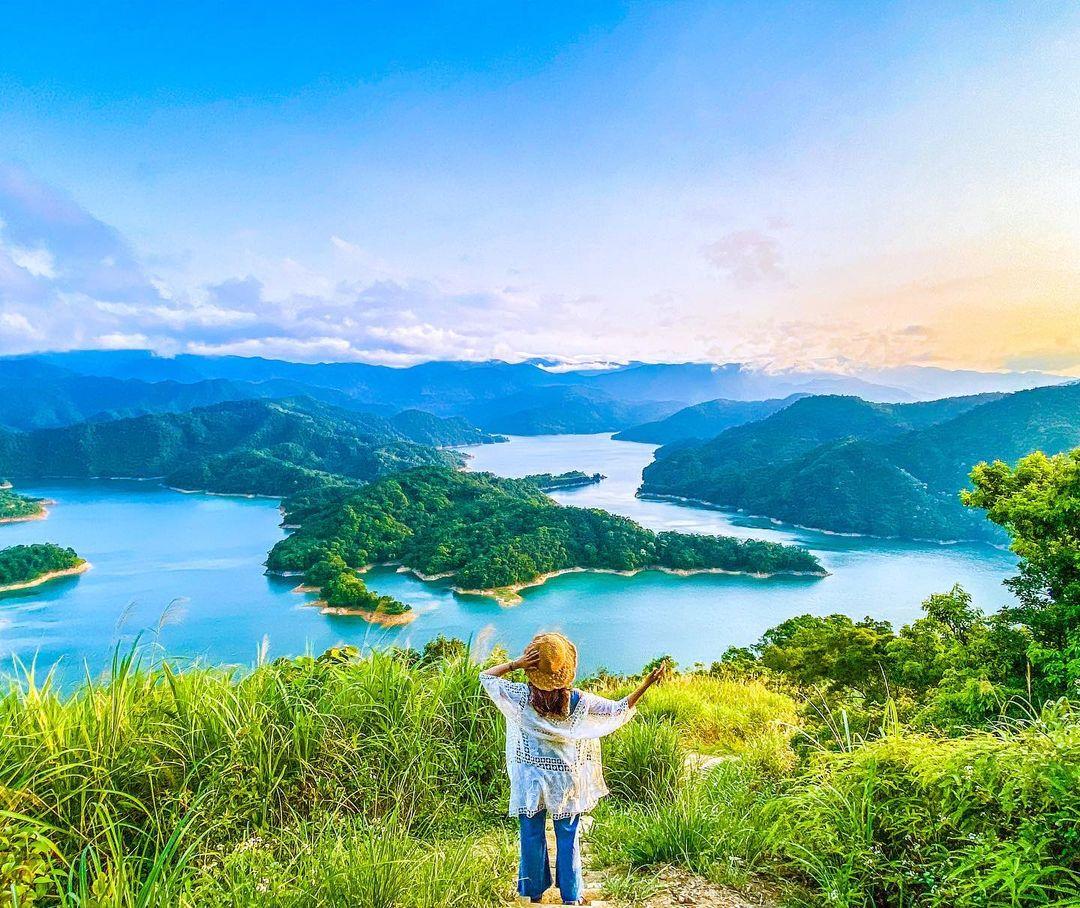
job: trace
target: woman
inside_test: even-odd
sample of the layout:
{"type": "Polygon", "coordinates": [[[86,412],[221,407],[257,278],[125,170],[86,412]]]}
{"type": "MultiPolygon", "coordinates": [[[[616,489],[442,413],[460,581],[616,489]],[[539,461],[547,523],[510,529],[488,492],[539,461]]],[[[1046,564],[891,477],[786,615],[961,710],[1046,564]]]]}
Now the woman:
{"type": "Polygon", "coordinates": [[[509,814],[519,818],[521,846],[518,893],[538,903],[551,882],[545,831],[546,814],[552,815],[557,846],[556,879],[564,904],[586,904],[582,890],[582,872],[577,833],[580,816],[590,810],[608,791],[602,773],[599,740],[632,719],[637,701],[661,676],[661,669],[655,669],[631,695],[616,702],[571,687],[578,666],[575,646],[559,633],[538,634],[518,659],[489,668],[480,675],[481,684],[507,719],[506,761],[511,784],[509,814]],[[503,676],[516,669],[524,669],[528,684],[506,681],[503,676]]]}

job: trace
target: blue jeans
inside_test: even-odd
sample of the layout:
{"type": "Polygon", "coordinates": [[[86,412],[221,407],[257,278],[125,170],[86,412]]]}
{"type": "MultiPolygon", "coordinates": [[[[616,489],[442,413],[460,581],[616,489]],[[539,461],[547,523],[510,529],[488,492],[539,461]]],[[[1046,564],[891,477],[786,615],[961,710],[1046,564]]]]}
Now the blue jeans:
{"type": "MultiPolygon", "coordinates": [[[[546,839],[546,811],[540,811],[535,816],[519,815],[521,851],[519,869],[518,893],[522,896],[539,899],[552,883],[546,839]]],[[[581,859],[578,846],[578,834],[579,815],[568,818],[553,820],[557,847],[556,864],[556,881],[564,903],[573,904],[582,896],[583,885],[581,859]]]]}

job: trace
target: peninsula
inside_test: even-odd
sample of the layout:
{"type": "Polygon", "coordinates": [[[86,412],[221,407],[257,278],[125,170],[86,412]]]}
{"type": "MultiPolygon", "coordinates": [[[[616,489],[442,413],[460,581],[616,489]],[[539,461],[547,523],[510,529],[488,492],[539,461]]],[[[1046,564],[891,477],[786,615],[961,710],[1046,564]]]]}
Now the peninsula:
{"type": "Polygon", "coordinates": [[[0,523],[9,523],[43,519],[47,516],[44,500],[21,495],[13,491],[9,483],[5,483],[0,489],[0,523]]]}
{"type": "Polygon", "coordinates": [[[761,575],[789,573],[821,576],[826,573],[815,556],[801,547],[728,537],[651,531],[628,519],[604,511],[558,505],[528,479],[503,479],[488,473],[469,473],[443,467],[419,467],[356,489],[346,489],[312,507],[310,499],[285,503],[285,523],[299,528],[271,550],[266,566],[273,572],[304,573],[304,585],[319,588],[326,603],[386,612],[408,608],[368,592],[357,572],[373,565],[398,565],[425,580],[446,580],[461,592],[494,595],[506,602],[515,590],[542,582],[548,577],[574,570],[632,572],[655,569],[677,573],[732,572],[761,575]]]}
{"type": "Polygon", "coordinates": [[[77,555],[73,549],[61,547],[50,543],[18,545],[0,550],[0,593],[35,587],[58,578],[79,574],[90,568],[89,563],[77,555]]]}

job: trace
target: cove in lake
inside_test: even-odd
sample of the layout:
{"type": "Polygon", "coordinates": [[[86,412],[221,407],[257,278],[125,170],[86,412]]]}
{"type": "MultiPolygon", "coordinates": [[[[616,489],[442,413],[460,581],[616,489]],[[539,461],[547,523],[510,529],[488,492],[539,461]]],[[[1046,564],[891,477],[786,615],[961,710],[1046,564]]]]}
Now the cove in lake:
{"type": "Polygon", "coordinates": [[[56,500],[47,520],[0,526],[0,546],[49,541],[72,547],[95,566],[85,574],[0,598],[0,658],[36,659],[39,669],[60,662],[63,679],[77,678],[85,660],[94,672],[106,666],[114,647],[140,638],[174,658],[199,658],[222,663],[252,664],[265,636],[271,657],[322,651],[335,644],[420,646],[434,636],[480,637],[518,650],[539,629],[561,629],[579,642],[583,669],[637,670],[652,657],[668,652],[683,664],[716,660],[729,645],[747,645],[785,618],[802,613],[868,615],[902,624],[920,616],[920,601],[961,581],[979,606],[991,611],[1011,600],[1001,581],[1015,571],[1015,557],[992,546],[915,544],[822,534],[723,512],[635,498],[642,468],[651,460],[654,446],[612,441],[608,435],[513,438],[510,443],[467,448],[471,467],[510,476],[578,469],[606,474],[604,483],[553,494],[559,502],[622,513],[653,529],[717,533],[803,544],[816,552],[831,575],[825,578],[700,575],[685,578],[654,572],[627,577],[605,574],[570,573],[524,591],[522,604],[507,609],[486,597],[457,595],[442,583],[430,583],[384,568],[365,575],[372,589],[410,603],[420,614],[410,626],[383,629],[356,618],[323,615],[307,604],[316,597],[292,592],[297,580],[265,576],[261,562],[282,533],[276,501],[178,493],[144,481],[51,482],[18,488],[21,493],[56,500]]]}

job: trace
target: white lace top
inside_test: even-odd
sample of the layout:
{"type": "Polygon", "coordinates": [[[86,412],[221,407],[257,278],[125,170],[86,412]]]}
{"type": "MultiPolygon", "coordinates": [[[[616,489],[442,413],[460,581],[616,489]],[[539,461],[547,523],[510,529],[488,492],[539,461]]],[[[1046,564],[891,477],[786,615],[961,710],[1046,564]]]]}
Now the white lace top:
{"type": "Polygon", "coordinates": [[[564,818],[588,812],[608,791],[602,772],[599,739],[624,725],[635,713],[626,700],[614,701],[586,692],[579,692],[578,702],[565,720],[541,717],[529,704],[529,686],[481,672],[480,682],[507,720],[506,761],[511,784],[509,815],[514,816],[546,810],[555,818],[564,818]]]}

